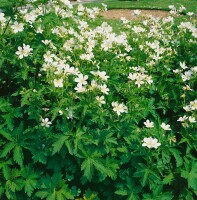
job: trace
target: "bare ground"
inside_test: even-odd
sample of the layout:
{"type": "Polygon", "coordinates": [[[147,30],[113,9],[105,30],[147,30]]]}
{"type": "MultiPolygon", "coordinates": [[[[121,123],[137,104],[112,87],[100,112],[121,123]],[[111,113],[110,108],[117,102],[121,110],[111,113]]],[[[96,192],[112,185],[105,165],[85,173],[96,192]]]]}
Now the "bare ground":
{"type": "Polygon", "coordinates": [[[113,9],[115,10],[110,10],[106,11],[101,14],[104,18],[109,19],[120,19],[121,17],[125,17],[127,19],[132,20],[136,20],[140,18],[142,16],[148,17],[148,16],[152,15],[154,17],[166,17],[170,14],[169,13],[168,11],[152,10],[141,10],[140,9],[141,13],[139,16],[135,16],[134,14],[134,10],[122,9],[113,9]]]}

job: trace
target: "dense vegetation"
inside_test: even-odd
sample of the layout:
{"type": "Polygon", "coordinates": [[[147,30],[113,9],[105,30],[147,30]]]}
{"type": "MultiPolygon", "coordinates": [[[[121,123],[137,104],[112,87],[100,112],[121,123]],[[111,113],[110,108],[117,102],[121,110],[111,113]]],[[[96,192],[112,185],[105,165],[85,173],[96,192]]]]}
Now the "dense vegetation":
{"type": "MultiPolygon", "coordinates": [[[[193,12],[187,12],[183,6],[178,7],[170,6],[171,16],[161,19],[151,17],[137,21],[129,21],[125,18],[121,18],[121,34],[114,33],[113,28],[104,21],[98,25],[97,18],[100,8],[87,8],[80,4],[74,7],[66,0],[54,0],[50,7],[35,0],[28,9],[22,9],[18,7],[20,2],[11,8],[5,9],[4,13],[0,13],[0,95],[0,199],[36,199],[59,200],[71,199],[86,200],[122,200],[126,199],[131,200],[172,200],[194,200],[197,193],[197,165],[195,155],[197,145],[196,134],[196,111],[197,107],[196,88],[197,57],[196,53],[197,43],[197,22],[193,12]],[[182,20],[174,21],[182,12],[188,13],[182,20]]],[[[134,15],[140,15],[140,11],[136,10],[134,15]]],[[[102,11],[107,8],[103,4],[102,11]]]]}

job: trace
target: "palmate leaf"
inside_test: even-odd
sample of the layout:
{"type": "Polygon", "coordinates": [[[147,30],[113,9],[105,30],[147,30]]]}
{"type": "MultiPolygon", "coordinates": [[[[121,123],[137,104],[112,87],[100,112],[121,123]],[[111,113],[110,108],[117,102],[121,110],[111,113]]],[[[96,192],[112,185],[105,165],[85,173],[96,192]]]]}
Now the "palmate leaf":
{"type": "Polygon", "coordinates": [[[40,187],[40,190],[35,193],[36,197],[38,197],[42,199],[53,200],[70,199],[74,199],[74,195],[72,194],[72,190],[68,188],[68,186],[65,181],[66,180],[62,179],[62,174],[60,173],[54,173],[52,177],[48,175],[47,176],[42,178],[40,187]]]}
{"type": "Polygon", "coordinates": [[[14,170],[10,171],[10,175],[8,180],[6,182],[5,186],[6,190],[12,190],[10,191],[14,192],[22,190],[23,186],[24,186],[23,184],[24,182],[22,178],[21,179],[21,174],[20,170],[16,169],[12,169],[14,170]]]}
{"type": "Polygon", "coordinates": [[[171,173],[166,176],[165,177],[163,180],[163,184],[169,184],[174,180],[174,176],[173,173],[171,173]]]}
{"type": "Polygon", "coordinates": [[[9,109],[11,105],[12,104],[8,103],[8,101],[4,100],[6,99],[0,98],[0,111],[5,112],[7,112],[9,109]]]}
{"type": "Polygon", "coordinates": [[[10,134],[10,133],[7,132],[3,130],[0,130],[0,135],[1,135],[5,138],[10,141],[14,141],[10,134]]]}
{"type": "Polygon", "coordinates": [[[114,160],[109,160],[111,159],[106,158],[106,160],[100,158],[101,155],[97,153],[93,153],[92,155],[87,156],[85,160],[83,162],[80,169],[84,171],[84,175],[90,182],[91,180],[94,172],[94,168],[100,172],[103,176],[103,179],[107,177],[108,176],[113,179],[115,179],[117,175],[116,171],[118,168],[118,166],[114,160]]]}
{"type": "Polygon", "coordinates": [[[37,180],[27,179],[25,182],[25,187],[24,185],[25,193],[27,193],[27,194],[30,198],[33,192],[36,187],[37,183],[37,180]]]}
{"type": "Polygon", "coordinates": [[[115,160],[107,158],[105,160],[101,159],[98,159],[96,163],[94,163],[95,168],[104,175],[104,177],[108,176],[114,180],[116,179],[117,175],[117,173],[116,172],[119,167],[117,163],[116,164],[115,160]]]}
{"type": "Polygon", "coordinates": [[[15,146],[13,153],[13,157],[14,161],[22,167],[23,165],[24,155],[23,154],[22,147],[21,147],[17,145],[18,146],[15,146]]]}
{"type": "Polygon", "coordinates": [[[53,145],[53,154],[52,152],[53,155],[61,150],[61,149],[65,143],[68,139],[68,136],[67,135],[63,135],[59,137],[58,137],[57,141],[54,143],[53,143],[52,147],[53,145]]]}
{"type": "Polygon", "coordinates": [[[9,166],[8,165],[4,165],[2,168],[2,171],[4,176],[6,180],[10,180],[9,179],[11,175],[11,170],[9,166]]]}
{"type": "Polygon", "coordinates": [[[46,199],[47,200],[56,200],[56,194],[54,190],[53,193],[48,195],[46,199]]]}
{"type": "Polygon", "coordinates": [[[24,179],[24,186],[25,194],[26,192],[29,197],[32,195],[32,194],[34,190],[37,186],[39,177],[40,177],[40,174],[39,174],[33,170],[32,166],[28,165],[30,166],[27,166],[23,167],[21,174],[21,175],[24,179]]]}
{"type": "Polygon", "coordinates": [[[160,178],[156,172],[155,171],[144,164],[142,163],[137,164],[139,165],[138,170],[134,173],[134,177],[140,177],[142,182],[142,185],[143,187],[148,184],[149,179],[151,176],[153,180],[154,177],[155,180],[159,180],[160,178]]]}
{"type": "Polygon", "coordinates": [[[68,188],[66,184],[65,183],[61,189],[56,191],[56,199],[58,200],[73,199],[74,199],[74,194],[73,196],[72,191],[68,188]]]}
{"type": "Polygon", "coordinates": [[[48,195],[48,191],[42,191],[44,190],[40,191],[37,191],[35,195],[35,196],[40,198],[41,199],[45,199],[48,195]]]}
{"type": "Polygon", "coordinates": [[[176,166],[179,167],[182,165],[183,165],[183,160],[181,156],[181,152],[178,150],[174,148],[169,148],[169,150],[172,154],[174,157],[176,162],[176,166]]]}
{"type": "Polygon", "coordinates": [[[16,145],[15,142],[8,142],[8,143],[4,145],[4,149],[3,150],[0,154],[0,158],[2,158],[6,156],[16,145]]]}
{"type": "Polygon", "coordinates": [[[46,164],[47,160],[47,153],[43,151],[38,151],[36,152],[35,152],[32,158],[33,158],[34,163],[39,162],[43,164],[46,164]]]}
{"type": "Polygon", "coordinates": [[[191,170],[187,171],[189,170],[184,170],[181,172],[181,176],[186,179],[187,179],[188,183],[188,187],[193,189],[196,190],[197,190],[197,164],[195,161],[194,163],[193,161],[191,170]]]}
{"type": "Polygon", "coordinates": [[[81,170],[84,170],[84,176],[90,181],[91,181],[94,171],[93,162],[92,164],[92,159],[90,158],[88,158],[84,160],[81,166],[81,170]]]}
{"type": "Polygon", "coordinates": [[[5,124],[7,125],[8,129],[12,131],[14,129],[13,118],[13,113],[11,112],[8,113],[2,116],[5,120],[5,124]]]}

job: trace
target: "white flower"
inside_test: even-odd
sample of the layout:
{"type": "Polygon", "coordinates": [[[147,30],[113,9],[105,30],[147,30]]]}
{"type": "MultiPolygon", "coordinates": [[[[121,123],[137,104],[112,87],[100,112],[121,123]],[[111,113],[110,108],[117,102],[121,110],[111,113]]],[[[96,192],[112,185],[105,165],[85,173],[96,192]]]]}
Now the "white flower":
{"type": "Polygon", "coordinates": [[[186,62],[180,62],[180,65],[182,69],[184,69],[188,68],[185,63],[186,62]]]}
{"type": "Polygon", "coordinates": [[[109,90],[110,92],[109,87],[108,89],[106,84],[102,84],[104,85],[100,85],[99,87],[102,93],[107,94],[109,94],[109,90]]]}
{"type": "Polygon", "coordinates": [[[13,25],[11,27],[14,33],[22,32],[24,29],[24,24],[23,23],[19,23],[15,21],[13,25]]]}
{"type": "Polygon", "coordinates": [[[182,108],[187,112],[191,111],[192,110],[191,105],[188,105],[182,108]]]}
{"type": "Polygon", "coordinates": [[[106,51],[111,48],[112,48],[112,40],[104,40],[102,44],[101,43],[101,48],[105,51],[106,51]]]}
{"type": "Polygon", "coordinates": [[[187,119],[188,119],[188,117],[184,115],[183,117],[179,117],[179,119],[177,121],[183,122],[184,121],[187,119]]]}
{"type": "Polygon", "coordinates": [[[181,70],[177,69],[172,71],[177,74],[181,72],[181,70]]]}
{"type": "Polygon", "coordinates": [[[170,10],[176,10],[175,6],[174,5],[170,5],[168,6],[170,10]]]}
{"type": "Polygon", "coordinates": [[[165,130],[171,130],[170,125],[163,123],[162,122],[161,127],[165,130]]]}
{"type": "Polygon", "coordinates": [[[36,20],[37,16],[37,15],[32,12],[30,13],[26,13],[24,16],[25,21],[31,24],[36,20]]]}
{"type": "Polygon", "coordinates": [[[19,45],[18,50],[16,53],[19,57],[19,59],[22,59],[24,57],[28,57],[31,53],[31,52],[33,49],[29,47],[31,46],[27,45],[23,44],[23,47],[20,47],[19,45]]]}
{"type": "Polygon", "coordinates": [[[104,99],[104,96],[99,96],[101,97],[97,96],[96,97],[97,102],[98,101],[100,107],[101,105],[106,103],[104,99]]]}
{"type": "Polygon", "coordinates": [[[87,81],[85,81],[89,78],[88,77],[87,75],[83,76],[83,74],[79,74],[77,78],[74,79],[74,81],[78,83],[78,86],[82,85],[80,86],[85,85],[87,84],[87,81]]]}
{"type": "Polygon", "coordinates": [[[196,122],[195,117],[190,116],[188,119],[190,123],[195,123],[196,122]]]}
{"type": "Polygon", "coordinates": [[[142,146],[150,148],[154,148],[157,149],[161,144],[161,142],[160,144],[156,138],[148,137],[150,138],[145,138],[144,137],[142,146]]]}
{"type": "Polygon", "coordinates": [[[154,127],[154,122],[150,122],[149,120],[146,120],[146,122],[144,122],[144,124],[147,128],[151,128],[154,127]]]}
{"type": "Polygon", "coordinates": [[[185,85],[187,86],[183,86],[183,90],[193,91],[194,90],[189,87],[191,86],[185,85]]]}
{"type": "Polygon", "coordinates": [[[49,51],[47,51],[45,55],[44,53],[44,58],[45,62],[50,63],[54,62],[53,61],[53,58],[56,56],[49,51]]]}
{"type": "Polygon", "coordinates": [[[61,115],[63,115],[63,111],[61,110],[60,110],[57,112],[61,115]]]}
{"type": "Polygon", "coordinates": [[[42,44],[43,42],[46,46],[47,45],[51,43],[51,40],[42,40],[42,44]]]}
{"type": "Polygon", "coordinates": [[[43,33],[44,30],[43,30],[41,26],[40,26],[34,31],[37,33],[41,33],[39,34],[43,33]]]}
{"type": "Polygon", "coordinates": [[[194,13],[192,12],[188,12],[187,15],[190,16],[194,15],[194,13]]]}
{"type": "Polygon", "coordinates": [[[5,21],[6,23],[6,18],[3,16],[5,16],[4,13],[0,13],[0,24],[1,22],[4,26],[5,21]]]}
{"type": "Polygon", "coordinates": [[[145,79],[149,85],[150,84],[153,83],[152,77],[150,76],[146,76],[145,79]]]}
{"type": "Polygon", "coordinates": [[[110,77],[108,76],[107,76],[105,71],[98,71],[97,73],[99,77],[103,80],[108,81],[106,80],[110,77]]]}
{"type": "Polygon", "coordinates": [[[120,104],[117,102],[112,102],[113,110],[114,111],[116,112],[118,116],[123,113],[127,113],[128,112],[128,108],[122,103],[120,104]]]}
{"type": "Polygon", "coordinates": [[[137,34],[143,32],[145,32],[147,30],[139,26],[135,26],[131,29],[137,34]]]}
{"type": "Polygon", "coordinates": [[[73,119],[73,111],[71,109],[67,108],[65,109],[67,112],[67,119],[73,119]]]}
{"type": "Polygon", "coordinates": [[[91,52],[92,53],[83,54],[79,57],[83,60],[91,61],[92,58],[94,58],[94,54],[91,52]]]}
{"type": "Polygon", "coordinates": [[[42,117],[41,122],[41,126],[50,127],[50,125],[53,123],[51,122],[50,122],[48,118],[43,119],[42,117]]]}
{"type": "Polygon", "coordinates": [[[192,101],[190,102],[191,110],[197,110],[197,100],[192,101]]]}
{"type": "Polygon", "coordinates": [[[90,90],[92,90],[98,87],[98,85],[95,80],[92,80],[91,83],[90,90]]]}
{"type": "Polygon", "coordinates": [[[133,11],[134,15],[138,15],[142,13],[141,12],[140,10],[135,10],[133,11]]]}
{"type": "Polygon", "coordinates": [[[129,78],[131,80],[136,80],[138,76],[138,74],[136,73],[129,73],[128,79],[129,78]]]}
{"type": "Polygon", "coordinates": [[[83,85],[78,84],[77,87],[73,88],[75,89],[77,93],[82,93],[86,92],[86,88],[84,87],[83,86],[83,85]]]}
{"type": "Polygon", "coordinates": [[[138,76],[136,80],[135,84],[138,85],[138,89],[143,83],[144,85],[144,80],[143,82],[144,78],[143,76],[138,76]]]}
{"type": "Polygon", "coordinates": [[[54,79],[54,85],[55,87],[59,87],[62,88],[63,86],[63,79],[62,78],[60,79],[54,79]]]}
{"type": "Polygon", "coordinates": [[[185,81],[190,80],[190,79],[192,75],[192,71],[188,70],[190,71],[186,71],[183,75],[182,73],[181,76],[184,82],[185,81]]]}

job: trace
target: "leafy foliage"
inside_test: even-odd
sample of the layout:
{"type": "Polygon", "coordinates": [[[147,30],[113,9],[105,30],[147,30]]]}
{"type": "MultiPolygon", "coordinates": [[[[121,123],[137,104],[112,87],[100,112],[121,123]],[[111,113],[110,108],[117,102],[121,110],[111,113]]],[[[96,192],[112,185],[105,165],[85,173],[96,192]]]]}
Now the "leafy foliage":
{"type": "Polygon", "coordinates": [[[183,18],[175,18],[182,7],[176,9],[172,7],[171,16],[161,19],[150,18],[139,21],[129,21],[123,18],[120,23],[122,33],[116,34],[106,22],[100,24],[97,20],[98,15],[101,10],[97,8],[90,9],[82,5],[72,6],[67,0],[55,0],[48,6],[45,0],[37,1],[12,1],[12,6],[0,14],[0,69],[1,73],[0,86],[0,199],[36,199],[59,200],[71,199],[86,200],[110,199],[119,200],[126,199],[131,200],[152,199],[156,200],[195,199],[197,188],[197,168],[195,154],[197,146],[196,137],[196,71],[197,56],[195,51],[197,47],[196,20],[190,12],[183,18]],[[20,10],[25,3],[30,3],[30,7],[20,10]]]}

